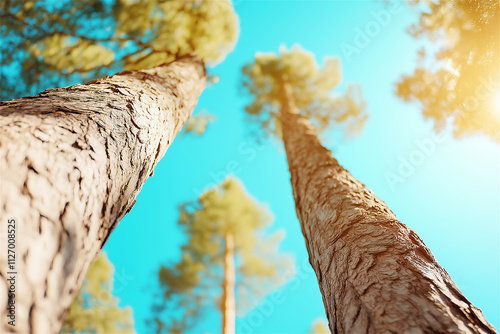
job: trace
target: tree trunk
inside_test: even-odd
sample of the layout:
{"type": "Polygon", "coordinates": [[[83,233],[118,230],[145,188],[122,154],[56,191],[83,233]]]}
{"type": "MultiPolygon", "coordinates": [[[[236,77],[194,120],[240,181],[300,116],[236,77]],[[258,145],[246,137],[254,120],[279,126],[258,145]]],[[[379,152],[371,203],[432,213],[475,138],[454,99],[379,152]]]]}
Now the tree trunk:
{"type": "Polygon", "coordinates": [[[230,232],[225,235],[224,264],[224,271],[222,311],[223,316],[222,333],[225,334],[235,334],[235,274],[234,251],[234,243],[233,236],[230,232]]]}
{"type": "MultiPolygon", "coordinates": [[[[50,89],[37,95],[0,103],[0,172],[1,226],[2,242],[0,272],[1,327],[0,332],[31,333],[35,332],[54,333],[59,331],[66,311],[77,293],[88,268],[104,245],[117,223],[134,205],[136,196],[194,108],[205,85],[206,77],[203,63],[191,56],[148,70],[125,72],[88,83],[59,89],[50,89]],[[11,244],[15,245],[15,262],[7,253],[11,244]],[[10,231],[7,241],[8,224],[10,231]]],[[[144,241],[138,232],[138,247],[144,241]]],[[[142,223],[138,228],[148,228],[142,223]]]]}
{"type": "Polygon", "coordinates": [[[283,137],[290,173],[297,214],[305,239],[310,262],[315,271],[323,298],[331,333],[495,333],[495,329],[486,321],[481,311],[471,304],[458,289],[447,272],[439,265],[433,255],[416,233],[400,223],[383,202],[339,165],[330,152],[320,144],[312,125],[299,114],[292,98],[290,85],[284,84],[282,88],[282,111],[283,137]]]}

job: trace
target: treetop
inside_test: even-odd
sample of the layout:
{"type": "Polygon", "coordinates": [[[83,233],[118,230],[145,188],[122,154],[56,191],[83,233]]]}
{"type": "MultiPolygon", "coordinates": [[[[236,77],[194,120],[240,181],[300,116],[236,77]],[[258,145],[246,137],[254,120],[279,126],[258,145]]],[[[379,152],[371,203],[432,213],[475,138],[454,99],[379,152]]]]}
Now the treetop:
{"type": "Polygon", "coordinates": [[[92,0],[86,1],[13,0],[0,2],[0,9],[2,42],[0,46],[3,65],[0,73],[4,79],[0,84],[3,98],[12,98],[29,93],[35,93],[46,88],[77,83],[83,79],[93,79],[123,70],[151,68],[189,54],[194,54],[210,66],[220,62],[234,46],[239,33],[238,20],[230,0],[211,1],[207,0],[181,1],[153,0],[92,0]]]}
{"type": "Polygon", "coordinates": [[[286,81],[292,88],[292,94],[296,105],[304,116],[316,126],[320,132],[335,124],[346,123],[352,123],[350,129],[356,127],[361,128],[367,118],[361,87],[357,85],[348,84],[344,93],[333,92],[332,90],[339,86],[342,80],[342,76],[340,59],[336,57],[326,57],[321,68],[316,62],[314,55],[298,46],[294,46],[291,50],[282,47],[278,54],[257,53],[254,61],[245,65],[242,70],[244,76],[243,85],[254,98],[253,102],[246,106],[245,110],[251,119],[261,124],[263,129],[279,135],[281,134],[279,118],[281,102],[283,97],[282,86],[286,81]]]}

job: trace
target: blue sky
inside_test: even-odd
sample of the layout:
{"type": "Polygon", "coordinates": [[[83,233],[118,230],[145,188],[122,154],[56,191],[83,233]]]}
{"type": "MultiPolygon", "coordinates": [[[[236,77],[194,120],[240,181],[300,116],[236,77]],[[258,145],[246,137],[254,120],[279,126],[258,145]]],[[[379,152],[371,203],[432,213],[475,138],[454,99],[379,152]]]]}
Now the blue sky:
{"type": "MultiPolygon", "coordinates": [[[[219,83],[206,89],[201,98],[195,112],[205,109],[218,117],[202,137],[179,136],[156,168],[154,176],[147,181],[133,210],[122,220],[109,239],[104,249],[115,266],[115,294],[121,298],[121,305],[132,306],[138,333],[149,332],[143,321],[149,314],[156,272],[161,264],[178,259],[183,237],[176,224],[178,216],[177,204],[197,198],[200,192],[215,184],[229,173],[228,165],[237,161],[239,168],[233,172],[257,200],[268,205],[276,218],[271,230],[283,229],[287,232],[281,250],[294,254],[297,264],[297,277],[279,289],[279,302],[268,299],[242,319],[237,319],[237,326],[242,332],[261,333],[307,333],[315,319],[325,317],[316,277],[307,263],[307,254],[299,223],[296,217],[286,161],[282,144],[272,139],[264,139],[264,145],[259,145],[250,130],[256,128],[246,123],[243,108],[250,100],[241,87],[241,67],[253,58],[256,52],[277,52],[280,46],[300,45],[315,54],[319,62],[326,56],[337,55],[341,58],[344,82],[354,82],[362,85],[370,116],[363,133],[349,141],[339,141],[333,132],[325,143],[334,153],[339,162],[386,203],[402,222],[417,232],[468,299],[483,311],[488,321],[498,328],[500,324],[499,253],[500,153],[498,143],[479,136],[456,140],[447,131],[437,138],[430,122],[424,120],[417,106],[403,103],[394,96],[394,84],[402,73],[411,73],[415,65],[417,49],[423,44],[406,35],[405,28],[417,19],[417,14],[400,2],[377,32],[375,12],[388,9],[383,3],[372,1],[250,1],[240,0],[234,4],[240,19],[240,36],[234,51],[220,64],[209,71],[219,76],[219,83]],[[372,36],[363,42],[359,38],[359,32],[372,28],[372,36]],[[401,175],[396,183],[388,181],[389,175],[401,175]],[[241,150],[242,145],[253,152],[241,150]]],[[[211,313],[192,332],[220,332],[221,320],[217,313],[211,313]]]]}

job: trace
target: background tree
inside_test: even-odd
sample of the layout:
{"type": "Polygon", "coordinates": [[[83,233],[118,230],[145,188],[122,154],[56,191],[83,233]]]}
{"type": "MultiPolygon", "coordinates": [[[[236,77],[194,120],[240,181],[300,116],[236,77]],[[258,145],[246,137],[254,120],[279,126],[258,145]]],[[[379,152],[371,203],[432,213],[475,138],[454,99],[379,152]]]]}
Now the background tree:
{"type": "Polygon", "coordinates": [[[238,35],[238,20],[229,0],[212,1],[118,0],[109,1],[97,0],[84,1],[20,0],[9,0],[0,2],[0,10],[2,42],[0,46],[2,57],[0,88],[2,100],[36,93],[43,89],[63,86],[97,78],[123,70],[151,68],[178,58],[192,52],[207,64],[214,64],[222,60],[233,47],[238,35]]]}
{"type": "Polygon", "coordinates": [[[106,65],[110,71],[120,67],[152,66],[173,60],[169,63],[144,70],[132,70],[81,85],[48,90],[35,96],[0,103],[0,136],[1,178],[0,201],[2,205],[0,228],[7,230],[7,222],[12,218],[17,219],[17,245],[17,285],[23,287],[16,295],[16,327],[7,325],[9,307],[6,261],[1,257],[0,299],[6,301],[2,310],[2,332],[58,332],[65,314],[82,282],[88,267],[98,254],[118,222],[134,205],[137,194],[193,110],[206,82],[204,62],[219,61],[234,43],[237,19],[229,2],[194,1],[190,2],[162,1],[115,2],[112,10],[108,2],[3,1],[0,5],[3,65],[2,70],[2,91],[13,95],[53,84],[62,77],[70,81],[85,74],[90,78],[102,74],[106,65]],[[200,55],[201,60],[187,53],[200,55]]]}
{"type": "Polygon", "coordinates": [[[179,223],[187,235],[187,241],[182,247],[182,254],[179,262],[168,266],[162,266],[159,272],[159,280],[162,293],[154,308],[157,332],[180,333],[194,327],[207,309],[218,307],[222,315],[222,333],[235,333],[235,316],[237,311],[242,314],[255,306],[261,298],[275,287],[284,283],[283,272],[292,266],[293,262],[290,256],[278,253],[279,243],[283,236],[283,232],[279,231],[269,236],[263,235],[263,229],[271,223],[271,216],[266,209],[249,196],[237,180],[228,177],[220,186],[201,195],[197,202],[181,204],[179,223]],[[220,285],[222,291],[213,288],[220,285]]]}
{"type": "Polygon", "coordinates": [[[333,92],[332,90],[340,84],[342,79],[340,60],[333,57],[325,58],[323,68],[318,68],[313,55],[297,46],[291,50],[281,49],[279,57],[273,54],[260,54],[256,56],[255,63],[250,63],[243,67],[244,85],[255,99],[251,104],[244,108],[251,121],[259,123],[262,130],[281,137],[283,122],[279,119],[282,117],[280,109],[283,98],[283,86],[287,84],[291,85],[296,100],[296,104],[303,116],[311,121],[321,131],[332,130],[332,126],[337,126],[339,131],[344,130],[348,134],[352,135],[361,130],[369,115],[365,111],[365,103],[362,96],[362,88],[358,85],[348,83],[344,93],[333,92]]]}
{"type": "Polygon", "coordinates": [[[114,267],[107,257],[105,253],[101,253],[97,259],[90,266],[80,291],[70,307],[60,333],[83,333],[87,332],[98,333],[134,333],[132,311],[130,307],[123,309],[118,306],[119,300],[113,294],[113,275],[114,267]]]}
{"type": "MultiPolygon", "coordinates": [[[[313,57],[297,49],[289,54],[282,51],[280,55],[257,56],[254,63],[246,65],[243,69],[245,76],[244,84],[256,100],[245,109],[252,115],[257,115],[259,120],[277,116],[268,112],[280,108],[279,116],[282,134],[289,167],[297,214],[305,239],[310,262],[315,271],[323,298],[331,333],[395,333],[412,332],[495,333],[494,329],[484,318],[481,312],[466,299],[415,232],[400,223],[383,202],[339,165],[330,152],[321,145],[314,128],[308,118],[318,124],[317,117],[312,111],[323,110],[325,126],[328,121],[344,121],[349,116],[363,120],[361,108],[351,98],[347,104],[328,103],[328,88],[332,89],[340,80],[326,75],[329,85],[321,86],[316,84],[322,76],[316,66],[313,57]]],[[[264,121],[263,126],[270,124],[264,121]]]]}
{"type": "Polygon", "coordinates": [[[435,128],[438,132],[443,129],[447,121],[452,121],[454,135],[458,137],[481,133],[500,141],[500,35],[500,3],[496,1],[468,0],[438,1],[419,1],[425,4],[427,8],[421,13],[419,23],[410,27],[409,33],[416,38],[428,37],[430,41],[439,46],[439,51],[420,49],[417,67],[412,75],[404,75],[397,84],[396,94],[405,101],[419,101],[424,117],[434,121],[435,128]]]}

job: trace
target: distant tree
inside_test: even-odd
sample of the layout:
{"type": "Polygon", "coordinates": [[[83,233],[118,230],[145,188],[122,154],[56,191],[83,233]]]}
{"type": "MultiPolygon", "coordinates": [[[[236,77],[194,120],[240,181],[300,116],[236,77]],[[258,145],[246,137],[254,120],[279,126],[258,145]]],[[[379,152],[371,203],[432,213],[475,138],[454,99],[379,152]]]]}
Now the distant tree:
{"type": "Polygon", "coordinates": [[[279,56],[272,54],[258,54],[254,63],[250,63],[243,67],[244,85],[255,100],[245,108],[250,120],[260,124],[262,130],[281,137],[284,132],[282,128],[284,124],[280,107],[284,98],[284,88],[289,87],[293,92],[296,103],[302,115],[315,125],[319,132],[323,132],[337,126],[339,130],[344,130],[348,134],[353,135],[362,129],[368,115],[365,111],[365,103],[362,96],[362,89],[359,85],[347,84],[344,94],[331,91],[340,84],[342,80],[340,60],[334,57],[326,58],[321,69],[317,67],[312,54],[297,46],[290,50],[282,49],[279,56]]]}
{"type": "MultiPolygon", "coordinates": [[[[1,310],[0,333],[15,330],[20,333],[37,332],[53,333],[60,330],[63,319],[85,276],[87,269],[106,242],[115,226],[134,204],[138,193],[192,112],[205,85],[206,77],[204,63],[220,61],[233,45],[238,32],[236,15],[229,1],[166,1],[160,0],[114,1],[35,1],[12,0],[0,2],[0,23],[2,66],[1,93],[10,97],[40,88],[93,77],[122,68],[131,69],[142,67],[81,85],[49,90],[33,96],[0,103],[0,185],[0,228],[6,232],[8,222],[15,218],[17,222],[16,262],[17,283],[15,328],[9,324],[8,307],[13,300],[8,300],[1,310]]],[[[7,269],[2,259],[0,270],[0,295],[7,296],[7,269]]]]}
{"type": "Polygon", "coordinates": [[[118,306],[119,300],[112,294],[113,288],[113,273],[114,267],[105,254],[103,252],[90,266],[80,291],[70,307],[60,333],[94,333],[98,334],[105,333],[134,333],[132,311],[130,307],[123,309],[118,306]]]}
{"type": "Polygon", "coordinates": [[[181,333],[190,329],[197,324],[206,309],[218,307],[222,315],[222,333],[235,333],[235,319],[236,311],[242,314],[257,303],[263,296],[276,286],[284,283],[283,272],[292,266],[293,262],[290,256],[278,252],[279,243],[283,236],[282,230],[269,236],[264,235],[262,229],[270,224],[271,216],[265,209],[247,194],[240,182],[235,179],[229,178],[219,187],[202,194],[197,202],[181,204],[179,223],[187,235],[187,241],[182,247],[182,254],[179,262],[168,266],[162,266],[158,273],[161,290],[159,301],[154,307],[156,332],[181,333]],[[217,286],[222,286],[221,292],[217,286]]]}
{"type": "Polygon", "coordinates": [[[466,299],[415,232],[400,223],[387,206],[337,162],[329,150],[322,146],[309,119],[323,127],[332,122],[342,122],[350,118],[355,122],[364,120],[362,103],[348,95],[342,99],[328,92],[340,82],[340,65],[334,60],[325,61],[326,72],[317,69],[313,56],[296,48],[291,52],[282,51],[280,55],[257,55],[254,62],[243,67],[245,78],[244,84],[256,100],[245,109],[251,116],[260,121],[266,131],[280,129],[283,139],[289,167],[297,215],[302,227],[310,262],[316,273],[332,333],[495,333],[494,329],[484,318],[481,312],[466,299]]]}
{"type": "Polygon", "coordinates": [[[413,0],[409,3],[425,3],[428,9],[421,13],[419,23],[410,27],[409,32],[415,38],[427,37],[440,49],[436,52],[421,48],[417,67],[412,75],[404,75],[397,84],[396,94],[405,101],[419,101],[424,117],[434,121],[435,128],[438,132],[443,129],[447,121],[452,121],[454,136],[459,137],[482,133],[500,142],[500,2],[484,0],[455,0],[447,1],[413,0]]]}

